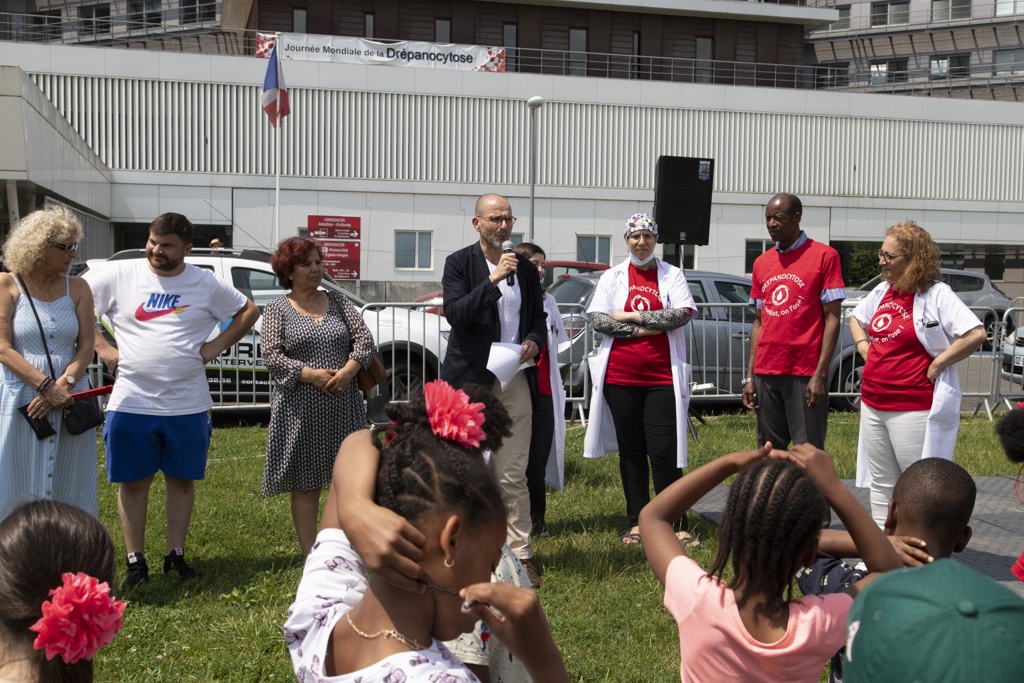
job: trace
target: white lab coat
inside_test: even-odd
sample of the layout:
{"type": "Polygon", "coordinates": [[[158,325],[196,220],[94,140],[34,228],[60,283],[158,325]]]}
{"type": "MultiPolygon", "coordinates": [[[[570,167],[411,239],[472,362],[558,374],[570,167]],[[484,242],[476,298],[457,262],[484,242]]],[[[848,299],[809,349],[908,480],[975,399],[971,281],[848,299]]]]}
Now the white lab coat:
{"type": "Polygon", "coordinates": [[[569,340],[565,330],[557,303],[550,294],[545,293],[543,299],[544,308],[547,315],[546,325],[547,329],[547,347],[549,351],[549,372],[554,418],[554,431],[551,449],[547,462],[545,480],[547,484],[561,491],[564,487],[564,451],[566,427],[565,418],[565,410],[566,396],[557,359],[559,345],[569,340]]]}
{"type": "MultiPolygon", "coordinates": [[[[590,418],[584,442],[584,457],[597,458],[611,452],[618,452],[618,445],[613,420],[603,395],[603,388],[613,337],[604,334],[598,353],[589,360],[592,383],[590,418]]],[[[689,394],[691,367],[686,359],[686,326],[668,332],[676,415],[677,463],[682,469],[687,466],[687,434],[689,394]]],[[[598,312],[609,314],[617,310],[624,310],[629,289],[628,260],[604,272],[600,279],[587,313],[598,312]]],[[[697,308],[684,275],[680,269],[658,260],[658,285],[664,308],[688,308],[696,315],[697,308]]]]}
{"type": "MultiPolygon", "coordinates": [[[[937,281],[923,294],[915,294],[913,305],[914,328],[919,341],[933,359],[941,354],[959,337],[982,324],[976,315],[953,293],[949,286],[937,281]]],[[[921,458],[938,457],[952,460],[960,418],[961,392],[958,371],[954,364],[943,370],[935,382],[932,405],[928,414],[921,458]]],[[[851,314],[865,330],[890,286],[888,282],[883,281],[862,300],[851,314]]],[[[859,439],[856,486],[870,487],[871,477],[863,439],[859,439]]]]}

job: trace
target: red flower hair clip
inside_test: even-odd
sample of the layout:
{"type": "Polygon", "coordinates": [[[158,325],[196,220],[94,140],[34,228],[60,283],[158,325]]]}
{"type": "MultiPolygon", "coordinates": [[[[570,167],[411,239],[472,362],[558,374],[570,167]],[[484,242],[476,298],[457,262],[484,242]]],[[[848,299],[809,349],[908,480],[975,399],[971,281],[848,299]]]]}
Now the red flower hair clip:
{"type": "Polygon", "coordinates": [[[29,628],[39,634],[34,641],[34,649],[45,649],[45,656],[49,661],[59,654],[66,664],[73,664],[82,659],[90,660],[96,651],[111,642],[122,625],[122,616],[126,603],[113,598],[108,584],[82,572],[75,574],[66,571],[62,576],[63,584],[49,591],[51,599],[42,603],[42,617],[29,628]]]}
{"type": "Polygon", "coordinates": [[[484,403],[470,403],[468,395],[461,390],[457,390],[443,380],[435,380],[424,385],[424,396],[428,418],[433,432],[443,439],[455,442],[463,446],[477,448],[486,437],[483,427],[485,419],[482,411],[484,407],[484,403]]]}
{"type": "Polygon", "coordinates": [[[1018,401],[1016,404],[1017,409],[1024,409],[1024,401],[1018,401]]]}

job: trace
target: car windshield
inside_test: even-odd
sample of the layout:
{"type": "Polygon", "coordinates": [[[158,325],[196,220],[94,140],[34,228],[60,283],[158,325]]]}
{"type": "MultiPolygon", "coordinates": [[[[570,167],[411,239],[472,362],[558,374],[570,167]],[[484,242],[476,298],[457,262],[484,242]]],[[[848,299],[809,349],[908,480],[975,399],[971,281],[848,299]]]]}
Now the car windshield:
{"type": "Polygon", "coordinates": [[[856,288],[862,291],[869,291],[874,289],[878,285],[881,280],[881,275],[878,275],[856,288]]]}
{"type": "Polygon", "coordinates": [[[586,279],[565,277],[564,279],[558,280],[550,287],[548,291],[558,304],[586,304],[590,297],[595,287],[595,282],[586,279]]]}

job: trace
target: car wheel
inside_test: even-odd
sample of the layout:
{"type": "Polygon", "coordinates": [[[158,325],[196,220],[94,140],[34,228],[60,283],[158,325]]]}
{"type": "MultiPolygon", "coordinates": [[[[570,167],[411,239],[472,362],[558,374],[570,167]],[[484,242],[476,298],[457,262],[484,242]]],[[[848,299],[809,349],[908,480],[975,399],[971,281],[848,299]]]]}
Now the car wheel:
{"type": "Polygon", "coordinates": [[[421,392],[425,383],[432,381],[436,378],[429,367],[425,368],[423,364],[417,356],[406,357],[401,353],[397,359],[387,355],[383,360],[387,373],[386,386],[390,386],[390,396],[393,401],[407,401],[411,395],[421,392]]]}
{"type": "Polygon", "coordinates": [[[982,348],[985,351],[991,351],[997,343],[997,337],[998,323],[997,319],[991,316],[986,316],[984,322],[984,326],[986,334],[986,339],[983,343],[982,348]]]}
{"type": "MultiPolygon", "coordinates": [[[[830,390],[834,393],[844,393],[859,392],[863,376],[864,359],[858,354],[854,353],[852,357],[853,362],[848,358],[842,360],[838,371],[833,379],[832,385],[830,390]]],[[[830,401],[832,407],[837,410],[846,411],[859,411],[861,402],[859,396],[833,396],[830,401]]]]}

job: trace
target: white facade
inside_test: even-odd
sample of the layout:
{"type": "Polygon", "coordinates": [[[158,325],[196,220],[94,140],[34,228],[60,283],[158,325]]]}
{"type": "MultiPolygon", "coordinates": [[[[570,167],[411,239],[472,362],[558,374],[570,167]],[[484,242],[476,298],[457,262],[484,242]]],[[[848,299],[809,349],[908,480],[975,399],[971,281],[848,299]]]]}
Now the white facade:
{"type": "MultiPolygon", "coordinates": [[[[696,268],[742,274],[746,239],[764,239],[763,204],[777,191],[795,192],[805,202],[803,224],[814,239],[881,241],[885,226],[908,217],[918,220],[940,243],[1024,245],[1024,121],[1020,104],[796,90],[517,74],[499,74],[287,61],[285,68],[293,112],[282,127],[281,238],[298,233],[309,215],[358,216],[362,222],[361,272],[363,280],[439,282],[445,255],[477,238],[470,223],[476,196],[489,190],[508,195],[519,220],[515,232],[528,233],[529,121],[526,99],[537,94],[546,100],[538,115],[539,161],[535,237],[552,258],[576,259],[577,234],[609,236],[613,264],[626,256],[620,228],[630,213],[652,209],[655,162],[660,154],[709,157],[716,159],[711,244],[697,249],[696,268]],[[406,229],[431,233],[431,261],[415,269],[395,268],[395,233],[406,229]]],[[[274,239],[274,134],[257,102],[267,62],[256,58],[0,42],[0,63],[23,69],[107,169],[110,199],[78,203],[113,223],[146,224],[162,211],[180,211],[199,224],[234,225],[234,246],[271,246],[274,239]]],[[[4,108],[1,121],[8,129],[12,122],[4,108]]]]}

